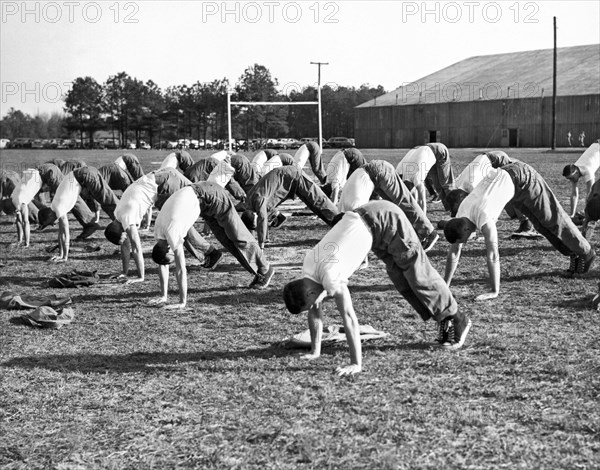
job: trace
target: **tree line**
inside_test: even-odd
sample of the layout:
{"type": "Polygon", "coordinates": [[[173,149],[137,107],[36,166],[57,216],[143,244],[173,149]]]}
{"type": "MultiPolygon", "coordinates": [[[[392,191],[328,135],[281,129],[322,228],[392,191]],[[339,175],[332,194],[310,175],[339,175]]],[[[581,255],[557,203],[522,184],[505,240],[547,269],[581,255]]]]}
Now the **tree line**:
{"type": "MultiPolygon", "coordinates": [[[[129,141],[138,144],[143,140],[151,145],[167,140],[196,139],[201,141],[223,139],[227,137],[227,90],[231,87],[233,101],[317,101],[317,89],[313,85],[301,88],[296,84],[278,92],[279,83],[265,66],[254,64],[246,69],[233,86],[225,78],[185,85],[170,86],[163,90],[151,80],[144,82],[123,72],[111,76],[102,84],[91,77],[78,77],[72,82],[72,86],[63,98],[65,115],[55,114],[32,117],[12,108],[0,122],[0,135],[4,138],[13,139],[18,137],[41,138],[78,137],[91,145],[94,133],[100,130],[106,131],[122,146],[129,141]]],[[[243,140],[289,137],[317,137],[317,106],[232,106],[232,138],[243,140]]],[[[333,85],[329,83],[321,88],[323,129],[324,136],[354,137],[354,107],[386,92],[382,86],[372,87],[362,84],[359,88],[333,85]]]]}

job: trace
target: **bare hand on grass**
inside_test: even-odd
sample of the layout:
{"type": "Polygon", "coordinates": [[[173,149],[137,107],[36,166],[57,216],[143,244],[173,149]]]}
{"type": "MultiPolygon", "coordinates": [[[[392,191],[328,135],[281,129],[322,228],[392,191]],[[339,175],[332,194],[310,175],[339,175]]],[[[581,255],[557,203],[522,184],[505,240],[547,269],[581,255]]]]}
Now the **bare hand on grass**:
{"type": "Polygon", "coordinates": [[[301,354],[298,356],[302,359],[309,360],[314,360],[320,357],[319,356],[319,355],[312,353],[309,353],[305,354],[301,354]]]}
{"type": "Polygon", "coordinates": [[[167,302],[167,298],[165,297],[158,297],[148,301],[148,305],[151,306],[160,306],[166,303],[167,302]]]}
{"type": "Polygon", "coordinates": [[[190,311],[191,309],[187,307],[185,303],[179,303],[177,304],[165,305],[163,308],[167,310],[173,310],[186,311],[190,311]]]}
{"type": "Polygon", "coordinates": [[[358,373],[361,372],[361,367],[360,365],[352,364],[352,365],[341,367],[336,368],[336,373],[340,376],[353,375],[358,373]]]}
{"type": "Polygon", "coordinates": [[[488,293],[482,294],[476,297],[475,296],[475,301],[481,301],[490,300],[498,297],[498,293],[490,292],[488,293]]]}

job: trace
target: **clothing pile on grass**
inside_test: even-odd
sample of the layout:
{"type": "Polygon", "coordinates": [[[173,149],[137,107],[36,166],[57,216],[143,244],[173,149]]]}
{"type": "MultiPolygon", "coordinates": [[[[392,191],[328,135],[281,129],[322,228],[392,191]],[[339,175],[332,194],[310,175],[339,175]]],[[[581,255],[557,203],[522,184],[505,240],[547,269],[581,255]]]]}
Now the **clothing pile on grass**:
{"type": "Polygon", "coordinates": [[[87,287],[95,284],[99,281],[99,277],[96,271],[73,270],[55,277],[49,280],[48,283],[49,287],[58,288],[87,287]]]}
{"type": "Polygon", "coordinates": [[[0,294],[0,308],[7,309],[34,309],[20,316],[21,321],[27,325],[44,328],[52,328],[57,329],[71,322],[75,316],[72,307],[66,307],[72,303],[71,297],[59,297],[55,295],[40,295],[20,294],[10,291],[5,291],[0,294]]]}

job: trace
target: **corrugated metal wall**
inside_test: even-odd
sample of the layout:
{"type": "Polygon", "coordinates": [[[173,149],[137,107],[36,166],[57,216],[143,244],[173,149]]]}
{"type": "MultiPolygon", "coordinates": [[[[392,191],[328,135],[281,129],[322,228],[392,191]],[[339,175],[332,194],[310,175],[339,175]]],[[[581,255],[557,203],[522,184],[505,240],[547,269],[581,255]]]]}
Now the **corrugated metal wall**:
{"type": "MultiPolygon", "coordinates": [[[[429,142],[435,133],[436,138],[450,147],[551,147],[552,97],[442,103],[414,105],[359,108],[355,109],[355,135],[357,148],[408,148],[429,142]]],[[[557,97],[556,145],[560,147],[567,146],[567,133],[571,131],[573,146],[578,146],[578,137],[581,131],[585,132],[587,145],[600,137],[600,95],[557,97]]]]}

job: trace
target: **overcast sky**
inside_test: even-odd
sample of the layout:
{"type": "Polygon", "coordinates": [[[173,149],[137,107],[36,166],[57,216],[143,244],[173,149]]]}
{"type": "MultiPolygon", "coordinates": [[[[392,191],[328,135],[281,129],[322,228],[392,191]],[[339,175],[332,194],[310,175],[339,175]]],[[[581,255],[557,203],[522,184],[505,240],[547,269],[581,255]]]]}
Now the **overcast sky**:
{"type": "Polygon", "coordinates": [[[396,1],[268,1],[228,2],[172,1],[98,2],[76,1],[38,2],[2,1],[0,45],[1,116],[12,106],[33,115],[63,110],[60,95],[68,90],[70,82],[79,76],[90,76],[102,83],[110,76],[123,71],[141,80],[152,80],[162,87],[228,78],[233,85],[248,67],[255,63],[267,66],[283,92],[316,84],[317,68],[311,61],[328,62],[322,68],[322,82],[347,86],[381,85],[388,91],[471,56],[547,48],[553,48],[552,17],[558,17],[558,47],[600,43],[600,1],[468,1],[446,2],[396,1]]]}

